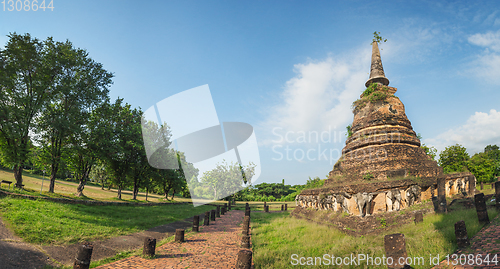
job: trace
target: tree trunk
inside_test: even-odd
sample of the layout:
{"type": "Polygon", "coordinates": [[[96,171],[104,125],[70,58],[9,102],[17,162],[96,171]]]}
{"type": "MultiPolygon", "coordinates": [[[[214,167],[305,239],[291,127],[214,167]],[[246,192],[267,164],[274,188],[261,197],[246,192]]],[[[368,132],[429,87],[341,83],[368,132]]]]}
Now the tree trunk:
{"type": "Polygon", "coordinates": [[[120,185],[118,188],[118,193],[117,198],[121,200],[121,191],[122,189],[120,185]]]}
{"type": "Polygon", "coordinates": [[[49,191],[50,193],[54,193],[55,185],[56,174],[58,169],[58,166],[55,164],[54,163],[51,167],[51,173],[50,180],[49,191]]]}
{"type": "Polygon", "coordinates": [[[15,186],[18,188],[22,189],[23,185],[23,180],[22,176],[23,166],[21,165],[17,165],[13,167],[14,175],[16,182],[15,186]]]}
{"type": "Polygon", "coordinates": [[[51,174],[50,178],[49,191],[50,193],[54,193],[55,183],[55,175],[53,174],[51,174]]]}
{"type": "Polygon", "coordinates": [[[169,186],[168,188],[164,188],[165,195],[165,199],[168,200],[168,194],[171,188],[169,186]]]}
{"type": "Polygon", "coordinates": [[[174,188],[173,191],[173,192],[171,200],[174,200],[175,190],[174,188]]]}
{"type": "Polygon", "coordinates": [[[83,195],[83,191],[87,180],[85,179],[87,178],[82,178],[79,180],[79,184],[77,188],[77,192],[76,196],[78,197],[82,197],[83,195]]]}
{"type": "Polygon", "coordinates": [[[138,181],[135,177],[134,179],[133,193],[133,197],[132,200],[136,200],[138,192],[138,182],[136,181],[138,181]]]}
{"type": "Polygon", "coordinates": [[[148,201],[147,198],[148,200],[148,196],[149,188],[146,188],[146,199],[144,200],[148,201]]]}

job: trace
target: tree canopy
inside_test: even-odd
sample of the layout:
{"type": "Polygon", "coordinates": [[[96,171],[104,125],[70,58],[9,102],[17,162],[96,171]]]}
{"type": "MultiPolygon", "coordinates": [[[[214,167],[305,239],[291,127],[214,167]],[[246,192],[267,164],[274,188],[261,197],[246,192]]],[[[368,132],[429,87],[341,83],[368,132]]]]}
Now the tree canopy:
{"type": "Polygon", "coordinates": [[[467,165],[470,158],[469,154],[467,152],[466,148],[458,144],[451,146],[447,147],[439,154],[439,158],[438,163],[443,169],[444,173],[463,172],[467,171],[467,165]]]}

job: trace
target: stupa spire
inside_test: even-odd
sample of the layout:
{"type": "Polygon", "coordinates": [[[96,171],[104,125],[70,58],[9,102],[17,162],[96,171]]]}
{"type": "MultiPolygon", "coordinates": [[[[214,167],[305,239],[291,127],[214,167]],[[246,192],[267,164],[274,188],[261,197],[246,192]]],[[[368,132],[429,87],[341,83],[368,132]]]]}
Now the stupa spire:
{"type": "Polygon", "coordinates": [[[369,80],[365,83],[365,86],[368,87],[373,83],[379,83],[383,85],[389,85],[389,81],[385,76],[382,64],[380,53],[378,46],[378,42],[374,41],[372,44],[372,50],[371,67],[370,76],[369,80]]]}

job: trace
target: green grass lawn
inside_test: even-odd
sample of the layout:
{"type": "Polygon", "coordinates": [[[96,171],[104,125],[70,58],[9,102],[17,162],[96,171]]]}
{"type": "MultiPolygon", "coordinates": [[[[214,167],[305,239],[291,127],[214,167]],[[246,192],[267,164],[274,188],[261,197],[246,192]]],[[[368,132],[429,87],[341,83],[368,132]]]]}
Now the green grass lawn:
{"type": "Polygon", "coordinates": [[[1,197],[0,202],[0,213],[4,222],[14,230],[16,234],[28,242],[40,244],[67,244],[106,238],[133,233],[200,214],[214,208],[211,206],[202,206],[194,207],[188,204],[176,205],[135,206],[115,205],[108,205],[104,206],[92,205],[63,204],[42,200],[31,200],[6,197],[1,197]]]}
{"type": "MultiPolygon", "coordinates": [[[[383,240],[386,234],[403,233],[405,237],[408,257],[423,257],[425,265],[414,265],[413,268],[432,268],[429,262],[430,254],[434,257],[439,254],[442,261],[445,255],[450,254],[457,249],[454,231],[454,223],[460,220],[465,220],[469,237],[474,235],[483,227],[478,222],[475,209],[455,211],[444,215],[431,213],[424,215],[424,222],[417,224],[412,223],[401,226],[388,232],[357,237],[346,235],[335,229],[291,217],[288,212],[268,214],[264,213],[252,212],[252,231],[253,257],[256,268],[289,268],[302,267],[292,265],[300,261],[300,257],[321,257],[314,268],[332,268],[332,265],[325,265],[323,255],[328,254],[327,258],[331,260],[332,256],[345,258],[354,255],[363,254],[372,258],[385,256],[383,240]],[[321,258],[321,267],[319,262],[321,258]]],[[[357,265],[352,264],[342,268],[387,268],[387,266],[366,265],[366,263],[357,261],[357,265]]],[[[490,220],[499,214],[494,210],[489,210],[490,220]]]]}

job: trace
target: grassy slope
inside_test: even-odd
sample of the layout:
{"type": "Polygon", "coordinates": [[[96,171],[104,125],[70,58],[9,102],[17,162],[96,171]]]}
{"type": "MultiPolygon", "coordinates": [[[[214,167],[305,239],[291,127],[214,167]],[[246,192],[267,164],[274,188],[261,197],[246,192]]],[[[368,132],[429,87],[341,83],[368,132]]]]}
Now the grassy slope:
{"type": "MultiPolygon", "coordinates": [[[[56,180],[55,189],[55,194],[48,194],[49,185],[49,181],[46,176],[43,181],[43,187],[42,196],[47,196],[69,198],[78,198],[73,195],[75,194],[78,183],[56,180]]],[[[102,190],[101,187],[86,185],[83,192],[87,199],[100,200],[106,201],[107,200],[112,200],[117,201],[117,189],[106,190],[108,189],[102,190]]],[[[42,176],[29,174],[25,172],[23,175],[23,184],[25,184],[25,189],[33,191],[31,193],[25,193],[32,195],[39,195],[42,183],[42,176]]],[[[12,172],[8,171],[0,170],[0,180],[5,180],[15,182],[12,172]]],[[[163,196],[149,193],[148,196],[148,202],[165,202],[164,197],[163,196]]],[[[132,191],[122,190],[122,200],[132,200],[132,191]]],[[[138,201],[145,201],[145,193],[140,192],[138,195],[138,201]]],[[[182,197],[175,197],[175,201],[182,202],[190,201],[190,199],[180,198],[182,197]]],[[[8,184],[1,184],[1,189],[8,190],[8,184]]],[[[12,183],[10,187],[10,191],[14,188],[12,183]]]]}
{"type": "MultiPolygon", "coordinates": [[[[460,220],[465,220],[469,236],[475,235],[482,227],[478,222],[476,213],[474,209],[455,211],[445,215],[431,214],[424,215],[424,223],[403,225],[389,232],[359,237],[354,237],[346,235],[337,230],[292,217],[287,213],[275,214],[253,213],[252,218],[253,235],[252,239],[254,255],[254,262],[257,268],[293,268],[291,255],[296,254],[300,257],[323,257],[324,253],[340,257],[348,257],[352,254],[364,254],[373,257],[382,257],[385,253],[383,243],[385,234],[401,233],[405,235],[408,257],[424,257],[425,266],[414,266],[414,268],[430,268],[429,261],[429,255],[440,255],[440,261],[446,255],[456,250],[456,243],[454,231],[454,223],[460,220]]],[[[372,268],[377,267],[364,265],[348,266],[350,268],[372,268]]],[[[498,213],[493,210],[489,210],[490,219],[494,218],[498,213]]],[[[322,265],[316,268],[331,268],[331,266],[322,265]]],[[[381,269],[387,266],[380,266],[381,269]]]]}
{"type": "MultiPolygon", "coordinates": [[[[62,204],[40,200],[35,201],[4,197],[0,199],[0,214],[2,218],[15,232],[19,236],[28,242],[43,244],[65,244],[97,239],[102,239],[136,232],[199,214],[213,208],[209,206],[194,207],[190,205],[156,206],[141,207],[121,206],[95,206],[62,204]]],[[[63,181],[56,181],[54,194],[48,192],[49,181],[46,176],[43,185],[43,191],[40,196],[42,180],[41,176],[23,173],[23,181],[26,190],[15,190],[13,192],[38,196],[109,201],[117,201],[115,189],[103,190],[99,187],[86,185],[84,192],[85,197],[74,197],[78,183],[63,181]]],[[[0,170],[0,180],[14,181],[12,172],[0,170]]],[[[148,194],[148,202],[165,202],[163,196],[148,194]]],[[[132,196],[130,191],[122,191],[122,201],[131,202],[132,196]]],[[[145,202],[145,193],[139,193],[137,202],[145,202]]],[[[190,199],[175,197],[176,202],[189,202],[190,199]]],[[[8,184],[2,184],[1,189],[8,190],[8,184]]],[[[9,191],[13,191],[12,184],[9,191]]]]}
{"type": "Polygon", "coordinates": [[[188,204],[178,205],[164,205],[139,207],[120,205],[97,206],[55,203],[43,200],[28,200],[5,197],[0,199],[0,211],[4,220],[12,227],[16,234],[28,242],[43,244],[66,244],[98,239],[102,239],[136,232],[199,214],[214,208],[211,206],[204,206],[194,207],[188,204]]]}

